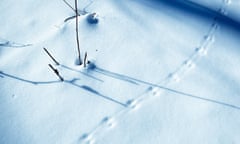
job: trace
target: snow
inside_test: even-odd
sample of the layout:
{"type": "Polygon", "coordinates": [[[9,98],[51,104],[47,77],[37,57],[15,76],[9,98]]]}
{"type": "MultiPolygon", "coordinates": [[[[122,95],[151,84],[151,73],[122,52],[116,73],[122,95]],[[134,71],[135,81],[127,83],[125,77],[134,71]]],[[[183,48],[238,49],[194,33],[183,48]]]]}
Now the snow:
{"type": "MultiPolygon", "coordinates": [[[[204,0],[199,1],[193,0],[178,1],[138,0],[125,1],[105,0],[78,0],[80,10],[86,10],[87,14],[79,16],[79,33],[82,58],[87,51],[90,63],[86,68],[75,64],[77,57],[77,51],[75,33],[75,19],[64,20],[75,15],[74,11],[61,0],[44,0],[40,1],[22,0],[18,1],[10,0],[1,0],[0,5],[0,98],[0,144],[38,144],[47,143],[51,144],[82,143],[112,144],[179,143],[240,143],[240,132],[238,128],[240,124],[240,93],[239,88],[240,84],[239,29],[239,0],[226,1],[214,0],[210,1],[204,0]],[[64,79],[62,83],[47,64],[52,65],[64,79]],[[89,23],[89,15],[96,12],[98,23],[89,23]],[[45,47],[61,65],[56,65],[43,49],[45,47]]],[[[68,1],[74,8],[74,0],[68,1]]]]}

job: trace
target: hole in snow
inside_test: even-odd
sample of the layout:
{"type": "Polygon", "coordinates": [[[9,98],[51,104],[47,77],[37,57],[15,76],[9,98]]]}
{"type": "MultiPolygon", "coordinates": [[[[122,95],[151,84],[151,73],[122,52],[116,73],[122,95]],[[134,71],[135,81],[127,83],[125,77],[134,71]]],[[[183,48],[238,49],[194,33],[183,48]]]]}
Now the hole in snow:
{"type": "Polygon", "coordinates": [[[179,82],[180,80],[180,76],[179,78],[178,74],[170,74],[169,77],[169,79],[171,79],[176,82],[179,82]]]}
{"type": "Polygon", "coordinates": [[[183,63],[189,68],[193,68],[194,67],[194,63],[190,60],[188,60],[183,63]]]}
{"type": "Polygon", "coordinates": [[[93,14],[89,14],[87,17],[87,20],[89,24],[97,24],[99,22],[98,15],[95,13],[91,13],[93,14]]]}
{"type": "Polygon", "coordinates": [[[113,127],[114,125],[114,119],[110,117],[106,117],[101,121],[106,124],[107,124],[108,127],[113,127]]]}
{"type": "Polygon", "coordinates": [[[214,42],[214,36],[212,35],[207,35],[206,37],[205,35],[206,42],[214,42]]]}
{"type": "Polygon", "coordinates": [[[136,109],[138,106],[137,101],[135,100],[128,100],[127,102],[127,106],[132,109],[136,109]]]}
{"type": "Polygon", "coordinates": [[[87,69],[90,70],[94,70],[96,67],[95,63],[92,61],[88,61],[87,69]]]}
{"type": "Polygon", "coordinates": [[[207,49],[203,47],[199,48],[197,48],[196,51],[202,56],[206,55],[207,53],[207,49]]]}
{"type": "Polygon", "coordinates": [[[227,15],[228,13],[226,9],[222,8],[218,10],[220,11],[219,12],[224,15],[227,15]]]}
{"type": "Polygon", "coordinates": [[[84,134],[80,137],[80,140],[87,141],[91,141],[92,139],[91,135],[90,135],[86,133],[84,134]]]}
{"type": "Polygon", "coordinates": [[[75,65],[79,65],[78,66],[82,64],[79,59],[80,58],[76,58],[75,61],[75,65]]]}

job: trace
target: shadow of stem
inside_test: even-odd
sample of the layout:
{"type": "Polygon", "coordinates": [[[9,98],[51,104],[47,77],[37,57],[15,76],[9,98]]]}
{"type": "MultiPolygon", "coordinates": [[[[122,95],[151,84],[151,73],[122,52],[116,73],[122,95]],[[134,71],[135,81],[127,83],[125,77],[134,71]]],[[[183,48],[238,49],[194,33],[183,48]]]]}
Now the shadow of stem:
{"type": "MultiPolygon", "coordinates": [[[[118,104],[124,107],[127,107],[127,105],[121,102],[109,97],[102,94],[90,87],[85,85],[79,85],[75,83],[77,79],[78,80],[80,80],[75,78],[71,80],[65,80],[64,82],[72,85],[87,91],[107,100],[116,103],[114,104],[118,104]]],[[[0,72],[0,77],[2,78],[6,77],[14,79],[20,81],[27,83],[33,84],[34,85],[51,84],[55,83],[59,83],[62,81],[34,81],[28,80],[12,75],[5,73],[1,71],[0,72]]]]}
{"type": "Polygon", "coordinates": [[[119,101],[117,101],[117,100],[110,97],[104,95],[92,88],[88,86],[84,85],[79,85],[73,82],[69,81],[64,81],[67,83],[82,89],[95,95],[100,97],[104,99],[112,102],[116,104],[120,105],[124,107],[127,107],[127,105],[119,101]]]}
{"type": "Polygon", "coordinates": [[[4,78],[5,77],[11,78],[17,80],[27,83],[34,84],[34,85],[43,84],[47,84],[58,83],[62,81],[33,81],[25,79],[12,75],[5,73],[1,71],[0,72],[0,77],[4,78]]]}
{"type": "Polygon", "coordinates": [[[155,84],[141,80],[134,78],[121,74],[116,73],[100,68],[99,69],[96,65],[93,70],[96,72],[103,74],[107,76],[108,76],[119,79],[131,81],[141,83],[152,87],[156,87],[172,93],[179,94],[177,95],[185,96],[196,99],[213,103],[228,107],[240,110],[240,107],[238,106],[237,106],[223,102],[217,100],[206,98],[205,98],[191,94],[180,91],[175,90],[170,88],[155,84]]]}
{"type": "Polygon", "coordinates": [[[32,44],[20,44],[7,42],[5,43],[0,43],[0,47],[7,47],[18,48],[25,47],[32,46],[32,44]]]}
{"type": "Polygon", "coordinates": [[[104,82],[104,81],[100,79],[90,75],[86,73],[82,72],[78,70],[76,70],[67,66],[61,64],[60,66],[68,70],[76,72],[84,75],[95,80],[99,81],[100,82],[104,82]]]}
{"type": "MultiPolygon", "coordinates": [[[[170,92],[183,96],[185,96],[199,100],[205,101],[220,105],[235,109],[240,110],[240,107],[235,105],[230,104],[220,101],[212,99],[206,98],[201,97],[196,95],[191,94],[180,91],[175,90],[170,88],[147,82],[133,78],[119,74],[115,73],[102,69],[96,67],[96,69],[98,69],[102,71],[102,73],[105,72],[111,73],[111,76],[117,75],[119,78],[119,76],[123,76],[136,81],[139,82],[146,84],[150,86],[159,88],[164,90],[170,92]]],[[[127,105],[112,98],[106,96],[102,94],[88,86],[84,85],[79,85],[75,83],[74,82],[78,79],[74,79],[72,80],[65,80],[64,82],[85,90],[103,98],[110,101],[120,105],[124,107],[127,107],[127,105]]],[[[34,81],[28,80],[12,75],[0,71],[0,77],[4,78],[4,76],[14,79],[24,82],[36,85],[41,84],[48,84],[59,83],[62,81],[34,81]]]]}

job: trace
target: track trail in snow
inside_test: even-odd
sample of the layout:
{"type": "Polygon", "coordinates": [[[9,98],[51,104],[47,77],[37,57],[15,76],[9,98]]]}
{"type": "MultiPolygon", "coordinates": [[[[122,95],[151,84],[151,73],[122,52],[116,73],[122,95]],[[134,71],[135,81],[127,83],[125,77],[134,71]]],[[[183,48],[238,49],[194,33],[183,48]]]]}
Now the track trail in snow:
{"type": "MultiPolygon", "coordinates": [[[[197,66],[196,64],[202,57],[206,56],[208,52],[210,47],[215,41],[216,31],[220,29],[219,21],[216,15],[210,23],[209,31],[205,34],[195,50],[184,60],[180,66],[176,68],[176,70],[169,74],[164,80],[159,83],[155,85],[153,84],[149,84],[143,81],[136,81],[148,86],[145,90],[134,99],[131,99],[126,102],[126,107],[124,107],[119,111],[109,116],[105,116],[98,124],[89,131],[85,133],[80,135],[80,137],[76,138],[73,143],[82,144],[86,143],[91,144],[95,143],[101,136],[106,134],[109,129],[113,129],[119,121],[123,120],[124,116],[130,112],[136,112],[141,105],[143,105],[147,101],[159,98],[162,94],[167,92],[172,93],[178,94],[185,95],[185,93],[168,88],[169,85],[177,83],[183,79],[187,74],[189,72],[197,66]]],[[[36,85],[41,84],[59,83],[59,81],[48,81],[44,82],[31,81],[13,76],[0,71],[0,78],[7,77],[13,78],[18,80],[36,85]]],[[[35,44],[40,44],[44,40],[52,38],[60,29],[64,28],[67,24],[66,22],[62,22],[55,27],[58,29],[53,29],[52,35],[47,35],[49,32],[46,34],[47,36],[37,40],[35,44]]],[[[227,9],[226,11],[227,6],[231,4],[231,0],[223,0],[222,6],[218,9],[221,14],[227,15],[227,9]]],[[[1,42],[0,45],[4,46],[15,47],[24,47],[30,45],[25,45],[12,42],[9,43],[7,40],[1,42]]],[[[98,78],[70,68],[63,65],[58,66],[66,69],[65,70],[75,71],[87,76],[99,82],[104,82],[98,78]]],[[[240,108],[229,104],[226,104],[209,99],[192,96],[200,100],[205,100],[211,102],[225,105],[239,109],[240,108]]],[[[67,81],[70,85],[72,83],[67,81]]]]}
{"type": "MultiPolygon", "coordinates": [[[[209,49],[211,45],[215,40],[215,34],[219,27],[218,18],[219,17],[215,16],[212,21],[208,33],[204,36],[200,43],[197,47],[187,59],[173,72],[168,75],[163,81],[158,84],[154,85],[155,84],[149,84],[143,81],[137,81],[149,86],[149,87],[134,99],[129,100],[126,102],[126,106],[119,111],[115,113],[110,116],[106,116],[91,130],[82,135],[76,140],[72,143],[83,144],[81,143],[93,144],[97,140],[99,136],[103,135],[108,129],[114,128],[114,127],[118,121],[122,120],[125,114],[136,111],[139,107],[147,101],[154,98],[155,99],[159,97],[162,93],[166,92],[170,92],[178,94],[185,95],[202,100],[224,105],[235,108],[240,109],[239,107],[209,99],[203,98],[196,96],[188,94],[168,88],[167,87],[168,85],[176,83],[183,79],[186,74],[192,69],[196,66],[197,61],[199,61],[202,57],[206,56],[209,49]]],[[[3,76],[0,75],[0,78],[6,76],[14,78],[23,81],[34,84],[43,84],[56,83],[59,81],[47,82],[36,82],[23,79],[9,75],[0,72],[3,76]]],[[[226,7],[232,3],[228,0],[224,0],[222,6],[218,9],[221,14],[227,15],[226,7]]],[[[65,22],[56,26],[58,30],[65,27],[66,23],[65,22]]],[[[50,35],[50,36],[43,39],[48,39],[54,35],[50,35]]],[[[101,82],[101,81],[94,77],[90,77],[97,80],[101,82]]],[[[56,34],[56,30],[55,28],[53,34],[56,34]]],[[[41,43],[41,40],[37,42],[37,43],[41,43]]],[[[68,70],[72,69],[67,67],[68,70]]],[[[65,67],[62,64],[61,67],[65,67]]]]}
{"type": "MultiPolygon", "coordinates": [[[[127,102],[128,107],[122,109],[111,116],[107,116],[94,128],[90,131],[84,134],[75,142],[73,143],[81,143],[92,144],[96,141],[98,136],[103,134],[103,131],[107,131],[108,129],[112,128],[116,125],[117,121],[120,121],[124,114],[127,114],[128,112],[136,110],[143,103],[151,98],[153,98],[159,96],[164,92],[169,91],[173,93],[183,94],[185,93],[180,92],[167,88],[168,85],[179,82],[189,71],[195,67],[196,62],[200,60],[201,57],[206,56],[211,44],[214,43],[215,39],[215,33],[219,28],[218,18],[219,17],[215,16],[212,22],[209,30],[207,34],[204,36],[199,45],[189,57],[173,72],[168,75],[163,81],[158,84],[162,86],[163,87],[156,87],[152,86],[148,87],[145,91],[136,98],[127,102]]],[[[231,0],[223,0],[222,6],[218,9],[221,14],[226,15],[227,15],[227,9],[226,11],[227,6],[231,4],[231,0]]],[[[193,98],[197,98],[201,100],[205,100],[211,102],[228,106],[239,109],[239,107],[228,104],[221,103],[214,100],[208,99],[203,98],[196,96],[193,95],[193,98]]],[[[192,97],[191,95],[188,96],[192,97]]]]}

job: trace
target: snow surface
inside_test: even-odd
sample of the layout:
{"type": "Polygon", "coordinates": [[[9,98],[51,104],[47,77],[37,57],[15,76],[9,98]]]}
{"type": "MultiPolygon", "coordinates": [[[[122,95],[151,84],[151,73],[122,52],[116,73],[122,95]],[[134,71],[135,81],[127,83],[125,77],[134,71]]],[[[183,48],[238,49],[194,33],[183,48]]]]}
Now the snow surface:
{"type": "MultiPolygon", "coordinates": [[[[66,5],[62,0],[43,0],[39,1],[23,0],[1,0],[0,5],[0,126],[0,144],[73,144],[86,143],[109,144],[150,144],[163,143],[167,144],[192,143],[200,144],[204,143],[219,144],[240,143],[240,65],[240,51],[239,47],[240,27],[240,0],[234,0],[175,0],[92,0],[79,0],[79,10],[85,9],[87,14],[79,16],[79,32],[82,57],[86,51],[91,62],[87,68],[75,64],[77,57],[77,52],[75,36],[75,19],[64,20],[75,15],[73,10],[66,5]],[[98,13],[99,22],[95,24],[88,23],[88,15],[94,12],[98,13]],[[64,79],[62,83],[47,64],[52,64],[64,79]],[[43,46],[61,63],[57,66],[44,51],[43,46]]],[[[74,8],[74,0],[68,1],[74,8]]]]}

